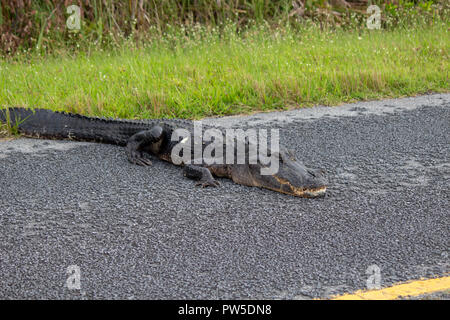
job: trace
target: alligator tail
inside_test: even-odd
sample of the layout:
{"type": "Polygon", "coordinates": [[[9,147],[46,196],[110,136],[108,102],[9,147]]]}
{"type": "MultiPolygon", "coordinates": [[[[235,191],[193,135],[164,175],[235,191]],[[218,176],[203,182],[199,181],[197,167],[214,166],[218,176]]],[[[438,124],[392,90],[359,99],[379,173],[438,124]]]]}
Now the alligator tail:
{"type": "Polygon", "coordinates": [[[67,139],[81,141],[89,141],[120,145],[126,145],[128,138],[134,134],[146,128],[145,124],[137,122],[90,117],[74,114],[59,112],[55,112],[44,109],[9,108],[0,109],[0,121],[5,123],[9,120],[11,127],[16,128],[21,133],[28,136],[57,139],[67,139]]]}

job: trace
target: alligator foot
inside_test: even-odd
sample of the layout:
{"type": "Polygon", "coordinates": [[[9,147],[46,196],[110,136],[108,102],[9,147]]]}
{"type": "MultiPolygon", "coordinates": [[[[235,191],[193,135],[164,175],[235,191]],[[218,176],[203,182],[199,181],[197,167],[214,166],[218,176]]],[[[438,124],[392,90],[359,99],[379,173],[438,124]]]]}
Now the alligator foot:
{"type": "Polygon", "coordinates": [[[202,188],[209,187],[217,187],[221,184],[216,180],[214,179],[211,173],[208,168],[195,165],[191,165],[189,164],[184,166],[184,176],[185,176],[191,179],[199,181],[194,185],[197,186],[201,186],[202,188]]]}
{"type": "Polygon", "coordinates": [[[195,186],[201,186],[202,188],[209,187],[216,187],[220,186],[220,182],[214,179],[211,180],[201,181],[200,181],[195,184],[195,186]]]}
{"type": "Polygon", "coordinates": [[[128,159],[131,163],[143,166],[150,166],[152,163],[149,158],[149,154],[142,150],[146,150],[156,143],[160,142],[163,136],[163,129],[159,126],[155,126],[148,130],[140,131],[129,138],[128,143],[127,141],[126,151],[128,159]]]}
{"type": "Polygon", "coordinates": [[[152,163],[150,159],[149,160],[148,155],[142,152],[134,150],[130,150],[127,154],[129,162],[133,163],[134,164],[144,166],[148,166],[152,165],[152,163]]]}

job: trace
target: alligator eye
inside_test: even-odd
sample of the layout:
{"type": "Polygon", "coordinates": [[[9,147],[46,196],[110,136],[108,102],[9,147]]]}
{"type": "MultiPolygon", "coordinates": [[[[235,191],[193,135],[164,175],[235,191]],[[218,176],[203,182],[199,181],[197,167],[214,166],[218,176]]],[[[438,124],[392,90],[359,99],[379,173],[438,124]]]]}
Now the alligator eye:
{"type": "Polygon", "coordinates": [[[278,158],[279,162],[281,163],[283,162],[283,158],[282,154],[281,154],[278,152],[274,152],[270,150],[268,150],[267,154],[268,154],[267,156],[273,157],[271,156],[278,158]]]}

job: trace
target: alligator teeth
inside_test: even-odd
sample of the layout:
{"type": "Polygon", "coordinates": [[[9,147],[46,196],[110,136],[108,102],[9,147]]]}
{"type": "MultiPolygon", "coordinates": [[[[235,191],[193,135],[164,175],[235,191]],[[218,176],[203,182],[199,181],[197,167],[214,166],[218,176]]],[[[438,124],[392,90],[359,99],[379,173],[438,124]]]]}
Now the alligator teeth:
{"type": "Polygon", "coordinates": [[[322,187],[314,190],[305,190],[304,193],[310,197],[317,197],[325,194],[327,188],[326,187],[322,187]]]}

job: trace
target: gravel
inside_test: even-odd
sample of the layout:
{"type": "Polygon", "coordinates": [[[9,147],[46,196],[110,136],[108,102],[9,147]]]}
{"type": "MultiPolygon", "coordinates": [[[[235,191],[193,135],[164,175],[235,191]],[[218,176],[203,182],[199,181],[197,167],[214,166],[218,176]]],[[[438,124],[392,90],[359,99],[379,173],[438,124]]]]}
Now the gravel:
{"type": "Polygon", "coordinates": [[[206,120],[206,122],[230,127],[280,128],[281,143],[294,151],[307,166],[326,168],[330,184],[325,199],[302,199],[265,190],[237,185],[224,178],[220,188],[197,189],[191,180],[184,178],[180,168],[161,161],[154,161],[152,167],[146,168],[129,164],[121,147],[76,142],[23,139],[0,142],[0,299],[299,299],[324,298],[365,288],[371,274],[365,274],[370,265],[380,269],[381,287],[411,279],[439,277],[449,272],[450,136],[450,94],[435,94],[420,97],[351,104],[335,107],[321,107],[206,120]],[[73,284],[68,268],[74,265],[80,269],[80,288],[73,284]]]}

